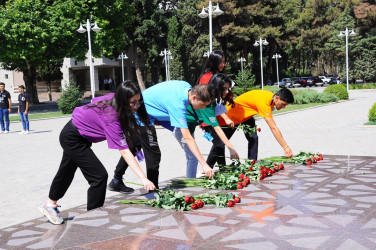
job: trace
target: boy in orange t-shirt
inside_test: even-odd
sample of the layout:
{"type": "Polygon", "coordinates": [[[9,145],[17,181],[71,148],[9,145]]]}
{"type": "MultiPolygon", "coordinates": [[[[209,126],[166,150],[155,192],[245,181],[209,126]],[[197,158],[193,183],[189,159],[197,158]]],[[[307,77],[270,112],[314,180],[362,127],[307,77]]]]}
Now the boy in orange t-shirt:
{"type": "MultiPolygon", "coordinates": [[[[271,130],[274,136],[284,150],[285,156],[290,158],[294,155],[285,141],[272,116],[272,110],[277,109],[277,110],[284,109],[289,104],[294,102],[293,94],[286,88],[282,88],[275,94],[269,91],[263,90],[253,90],[242,94],[234,100],[235,107],[227,106],[228,111],[227,114],[229,118],[234,122],[236,128],[231,128],[220,122],[219,124],[222,128],[228,139],[230,139],[240,124],[245,124],[255,128],[255,121],[253,117],[258,114],[265,119],[271,130]]],[[[256,132],[251,137],[248,133],[244,133],[248,141],[248,159],[257,159],[258,151],[258,137],[256,132]]],[[[213,157],[217,156],[217,158],[224,157],[225,153],[224,145],[219,145],[215,147],[213,146],[210,152],[213,157]]]]}

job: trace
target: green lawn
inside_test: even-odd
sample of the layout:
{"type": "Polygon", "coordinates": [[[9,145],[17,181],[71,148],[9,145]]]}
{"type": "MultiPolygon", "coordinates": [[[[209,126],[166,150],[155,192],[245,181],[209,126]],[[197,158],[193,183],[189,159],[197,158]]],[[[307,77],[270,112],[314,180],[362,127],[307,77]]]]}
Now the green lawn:
{"type": "Polygon", "coordinates": [[[363,125],[376,125],[376,122],[368,122],[363,125]]]}
{"type": "MultiPolygon", "coordinates": [[[[54,118],[58,117],[71,116],[71,114],[63,114],[60,110],[59,112],[55,112],[41,113],[35,113],[29,114],[29,120],[41,119],[54,118]]],[[[10,116],[10,121],[20,121],[20,117],[17,115],[13,116],[10,116]]]]}

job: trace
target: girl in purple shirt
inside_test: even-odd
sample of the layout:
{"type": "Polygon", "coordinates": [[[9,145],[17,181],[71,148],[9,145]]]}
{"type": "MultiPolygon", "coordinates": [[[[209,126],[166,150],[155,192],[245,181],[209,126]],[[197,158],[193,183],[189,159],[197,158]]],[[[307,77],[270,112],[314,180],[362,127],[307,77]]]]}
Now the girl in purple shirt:
{"type": "Polygon", "coordinates": [[[155,186],[146,176],[138,164],[134,156],[130,150],[137,143],[131,139],[136,138],[140,132],[139,126],[133,112],[137,112],[139,118],[145,125],[150,123],[145,107],[141,99],[141,92],[135,84],[129,81],[125,81],[117,88],[116,92],[101,97],[93,98],[90,104],[80,107],[75,108],[72,115],[72,120],[67,123],[61,132],[60,137],[60,143],[63,149],[63,157],[58,171],[50,187],[49,198],[45,203],[39,207],[40,212],[47,217],[50,222],[54,224],[62,224],[64,220],[60,217],[57,202],[61,198],[62,198],[72,182],[75,172],[79,167],[90,186],[88,192],[87,210],[93,209],[103,206],[105,198],[107,181],[108,175],[106,169],[93,152],[91,148],[92,143],[100,142],[106,140],[110,149],[118,149],[123,158],[129,165],[135,173],[140,179],[146,190],[154,190],[155,186]]]}

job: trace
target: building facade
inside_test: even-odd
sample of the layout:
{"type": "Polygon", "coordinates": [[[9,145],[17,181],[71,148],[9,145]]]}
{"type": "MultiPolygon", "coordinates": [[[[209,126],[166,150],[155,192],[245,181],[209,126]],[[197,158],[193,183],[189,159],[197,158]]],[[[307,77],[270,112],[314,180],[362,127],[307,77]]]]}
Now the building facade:
{"type": "MultiPolygon", "coordinates": [[[[129,59],[123,59],[124,68],[122,70],[122,59],[114,60],[103,57],[101,58],[93,58],[95,90],[96,93],[105,90],[104,81],[106,79],[111,78],[115,89],[122,81],[122,75],[124,70],[124,79],[137,82],[134,59],[133,49],[132,46],[126,54],[129,59]]],[[[81,91],[91,91],[90,76],[90,65],[87,53],[87,59],[84,61],[78,61],[74,58],[64,58],[63,64],[61,68],[62,76],[61,81],[53,82],[51,88],[53,92],[58,92],[60,87],[65,88],[72,80],[79,86],[81,91]]],[[[25,85],[22,72],[4,70],[0,66],[0,80],[6,84],[6,88],[10,93],[13,101],[17,101],[18,91],[18,85],[25,85]]],[[[145,67],[145,63],[143,57],[139,57],[139,63],[144,82],[147,87],[156,83],[157,83],[160,76],[164,76],[164,68],[162,63],[159,65],[155,65],[152,69],[148,70],[145,67]]],[[[45,93],[47,92],[47,85],[43,82],[37,82],[37,88],[38,94],[45,93]]]]}

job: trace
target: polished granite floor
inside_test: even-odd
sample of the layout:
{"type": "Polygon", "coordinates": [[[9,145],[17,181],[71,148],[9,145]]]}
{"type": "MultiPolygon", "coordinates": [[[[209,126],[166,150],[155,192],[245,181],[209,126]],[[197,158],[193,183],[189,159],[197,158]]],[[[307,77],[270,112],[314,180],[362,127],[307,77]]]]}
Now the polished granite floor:
{"type": "MultiPolygon", "coordinates": [[[[145,199],[138,189],[133,195],[118,195],[107,200],[103,208],[87,212],[85,205],[69,210],[62,210],[62,215],[66,220],[65,224],[56,226],[47,222],[44,217],[0,230],[0,249],[40,249],[44,248],[105,249],[302,249],[376,249],[376,157],[340,156],[325,156],[324,160],[310,167],[304,165],[298,166],[287,164],[285,170],[237,192],[243,201],[232,208],[217,208],[209,205],[196,211],[180,212],[148,207],[141,205],[127,205],[116,203],[121,199],[145,199]]],[[[182,191],[187,194],[196,194],[208,191],[201,188],[186,188],[182,191]]],[[[159,186],[163,187],[169,183],[165,182],[159,186]]],[[[209,192],[219,192],[214,190],[209,192]]]]}

